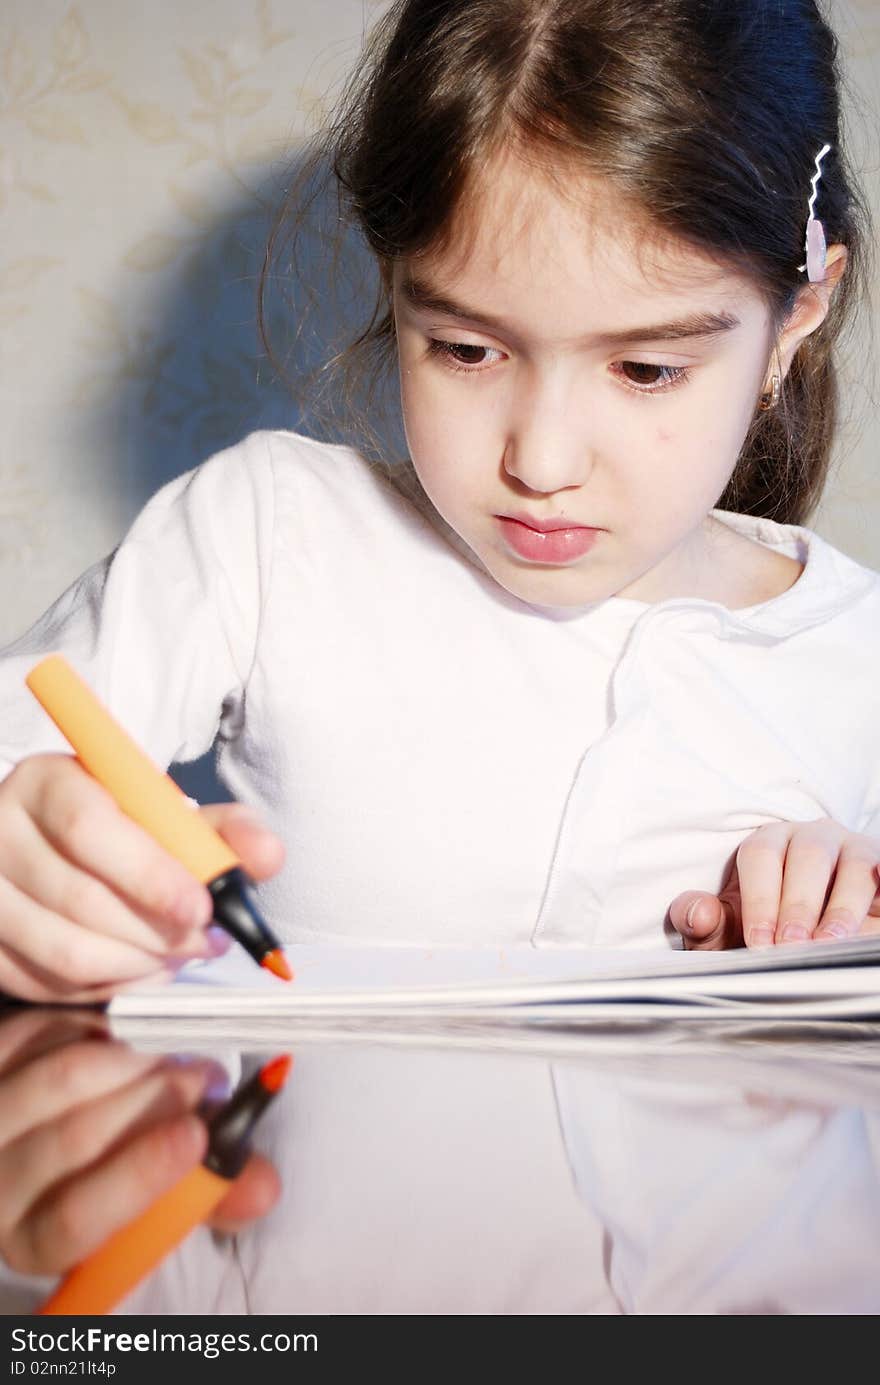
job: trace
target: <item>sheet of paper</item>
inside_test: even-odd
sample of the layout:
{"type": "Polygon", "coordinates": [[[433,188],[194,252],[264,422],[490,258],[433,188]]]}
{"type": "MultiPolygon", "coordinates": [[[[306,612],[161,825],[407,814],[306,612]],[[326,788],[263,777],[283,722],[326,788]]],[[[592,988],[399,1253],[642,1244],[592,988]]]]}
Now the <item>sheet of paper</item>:
{"type": "Polygon", "coordinates": [[[502,1018],[557,1025],[573,1025],[602,1018],[656,1018],[658,1005],[669,1018],[699,1013],[754,1019],[880,1019],[880,937],[839,943],[782,946],[755,951],[702,952],[512,947],[469,949],[296,945],[286,949],[295,977],[289,985],[262,971],[238,948],[216,962],[187,969],[175,983],[159,987],[135,987],[115,997],[110,1008],[113,1015],[218,1016],[394,1016],[502,1018]]]}

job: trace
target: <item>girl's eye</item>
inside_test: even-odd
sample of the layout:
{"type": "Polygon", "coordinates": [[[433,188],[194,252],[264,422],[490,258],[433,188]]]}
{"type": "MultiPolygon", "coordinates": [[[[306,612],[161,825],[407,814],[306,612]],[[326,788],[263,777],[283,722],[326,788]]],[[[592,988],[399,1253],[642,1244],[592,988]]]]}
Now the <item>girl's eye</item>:
{"type": "MultiPolygon", "coordinates": [[[[637,393],[648,394],[663,392],[686,382],[689,377],[689,368],[633,361],[618,362],[615,368],[628,388],[637,393]]],[[[443,340],[429,339],[429,355],[440,358],[447,367],[462,373],[477,374],[495,361],[490,358],[502,358],[504,353],[497,349],[476,344],[447,342],[443,340]]]]}
{"type": "Polygon", "coordinates": [[[443,363],[452,369],[465,373],[476,373],[492,362],[485,361],[487,356],[503,357],[503,353],[495,348],[465,343],[454,343],[441,340],[431,339],[429,343],[429,354],[442,359],[443,363]]]}
{"type": "Polygon", "coordinates": [[[617,367],[628,387],[640,393],[647,394],[661,392],[686,382],[689,377],[689,370],[685,367],[674,367],[650,363],[631,361],[622,361],[617,367]]]}

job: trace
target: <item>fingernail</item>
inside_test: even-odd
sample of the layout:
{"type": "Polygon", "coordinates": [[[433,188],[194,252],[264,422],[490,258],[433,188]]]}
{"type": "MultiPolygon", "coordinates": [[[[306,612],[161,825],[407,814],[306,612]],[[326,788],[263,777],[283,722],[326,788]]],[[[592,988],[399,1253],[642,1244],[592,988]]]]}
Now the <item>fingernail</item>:
{"type": "Polygon", "coordinates": [[[838,922],[829,922],[822,925],[815,935],[818,939],[825,937],[832,940],[848,937],[849,931],[844,923],[838,922]]]}
{"type": "Polygon", "coordinates": [[[203,1102],[213,1105],[226,1100],[230,1094],[232,1083],[228,1072],[218,1067],[217,1071],[212,1074],[205,1087],[202,1098],[203,1102]]]}
{"type": "Polygon", "coordinates": [[[196,1053],[188,1052],[175,1052],[162,1055],[162,1066],[172,1071],[189,1070],[195,1070],[201,1067],[207,1069],[206,1064],[212,1060],[206,1060],[204,1056],[196,1053]]]}
{"type": "Polygon", "coordinates": [[[685,927],[688,932],[693,931],[695,916],[700,900],[695,900],[689,907],[686,913],[685,920],[685,927]]]}
{"type": "Polygon", "coordinates": [[[225,954],[232,945],[232,939],[224,930],[217,926],[211,926],[207,930],[201,929],[175,948],[175,955],[188,960],[203,961],[215,959],[225,954]]]}
{"type": "Polygon", "coordinates": [[[212,926],[207,929],[206,939],[211,957],[223,956],[231,948],[233,941],[230,935],[218,926],[212,926]]]}
{"type": "Polygon", "coordinates": [[[774,940],[774,931],[772,927],[761,925],[752,929],[749,935],[748,942],[748,947],[760,947],[772,945],[774,940]]]}
{"type": "Polygon", "coordinates": [[[187,1071],[195,1073],[202,1078],[203,1084],[201,1099],[205,1101],[214,1102],[225,1099],[229,1094],[231,1086],[230,1076],[222,1064],[198,1054],[186,1053],[175,1053],[164,1056],[163,1065],[169,1072],[187,1071]]]}
{"type": "Polygon", "coordinates": [[[811,934],[805,925],[797,923],[789,923],[784,926],[781,936],[783,942],[799,942],[806,941],[811,934]]]}

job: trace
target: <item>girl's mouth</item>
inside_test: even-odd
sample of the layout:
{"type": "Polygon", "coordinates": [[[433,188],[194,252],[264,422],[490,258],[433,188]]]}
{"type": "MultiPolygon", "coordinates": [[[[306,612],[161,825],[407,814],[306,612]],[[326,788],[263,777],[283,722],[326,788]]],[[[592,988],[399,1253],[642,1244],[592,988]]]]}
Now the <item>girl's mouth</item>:
{"type": "Polygon", "coordinates": [[[575,524],[563,518],[546,520],[499,515],[495,517],[506,546],[519,558],[529,562],[562,567],[581,558],[593,547],[603,530],[575,524]]]}

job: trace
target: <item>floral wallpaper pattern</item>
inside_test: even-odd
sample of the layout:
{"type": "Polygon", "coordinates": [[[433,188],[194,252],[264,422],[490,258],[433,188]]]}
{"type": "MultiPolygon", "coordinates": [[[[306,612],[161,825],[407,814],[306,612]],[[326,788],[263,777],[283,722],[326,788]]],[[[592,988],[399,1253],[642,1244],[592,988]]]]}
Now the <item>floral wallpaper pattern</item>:
{"type": "MultiPolygon", "coordinates": [[[[0,644],[20,632],[80,570],[111,548],[140,504],[159,484],[258,425],[297,422],[293,404],[268,378],[254,326],[255,287],[270,219],[293,159],[360,50],[363,35],[388,0],[155,0],[147,7],[130,0],[4,0],[0,17],[0,440],[0,644]]],[[[844,442],[838,475],[817,527],[860,559],[880,568],[880,492],[877,420],[871,415],[844,442]]],[[[877,0],[840,0],[832,5],[852,76],[875,122],[863,133],[865,178],[876,202],[880,16],[877,0]]],[[[852,366],[855,385],[868,391],[858,351],[852,366]]]]}

